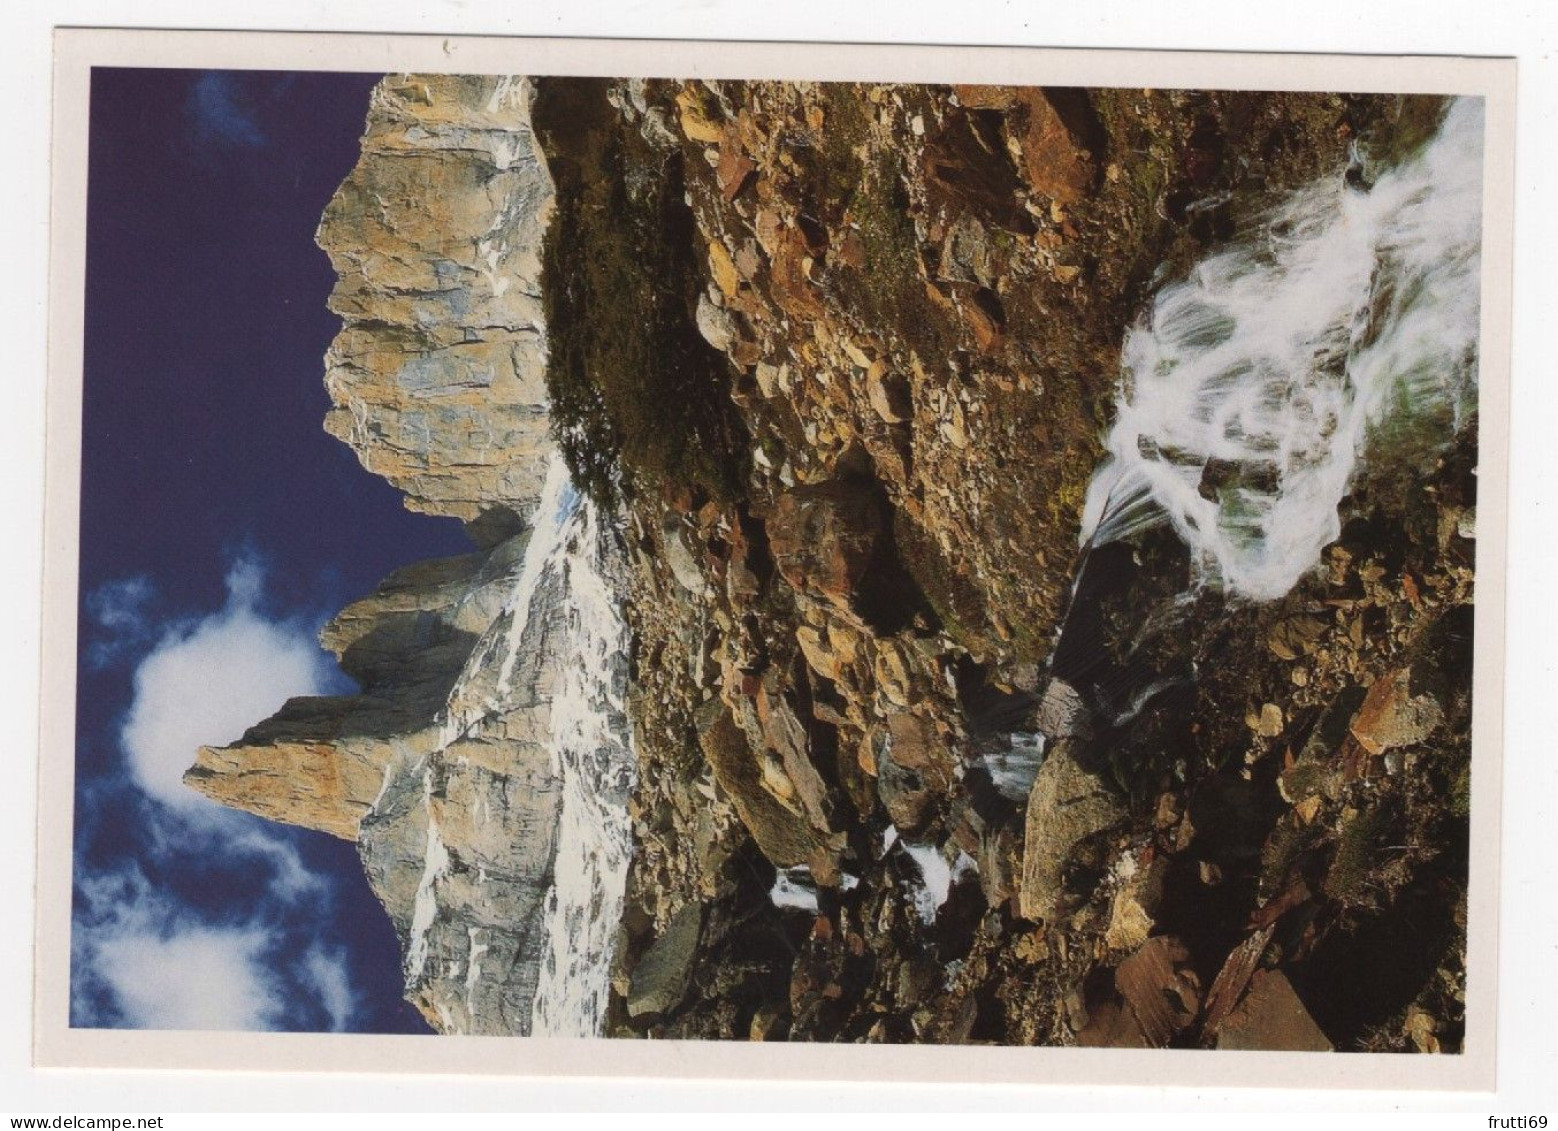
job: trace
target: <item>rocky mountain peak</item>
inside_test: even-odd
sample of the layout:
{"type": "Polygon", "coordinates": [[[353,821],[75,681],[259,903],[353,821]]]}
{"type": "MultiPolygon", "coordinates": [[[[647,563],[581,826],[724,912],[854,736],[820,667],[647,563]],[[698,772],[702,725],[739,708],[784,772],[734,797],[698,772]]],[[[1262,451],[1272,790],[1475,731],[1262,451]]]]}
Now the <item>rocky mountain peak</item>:
{"type": "Polygon", "coordinates": [[[553,182],[536,150],[529,124],[530,82],[520,78],[402,75],[385,79],[374,91],[360,159],[325,212],[316,237],[340,277],[329,305],[345,321],[326,358],[326,382],[333,404],[325,428],[354,448],[363,465],[404,491],[410,508],[475,523],[479,539],[489,542],[528,517],[541,488],[549,442],[538,249],[552,210],[553,182]]]}

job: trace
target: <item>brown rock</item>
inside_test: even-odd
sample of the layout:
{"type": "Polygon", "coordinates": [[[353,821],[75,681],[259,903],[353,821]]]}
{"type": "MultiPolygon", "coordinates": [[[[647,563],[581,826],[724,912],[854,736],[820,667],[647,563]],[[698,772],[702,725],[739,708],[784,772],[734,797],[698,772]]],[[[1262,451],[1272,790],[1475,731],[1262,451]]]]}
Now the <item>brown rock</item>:
{"type": "Polygon", "coordinates": [[[954,89],[962,105],[970,109],[998,110],[1007,114],[1006,130],[1021,152],[1020,168],[1029,185],[1063,206],[1072,203],[1088,191],[1096,177],[1096,159],[1065,124],[1049,94],[1037,87],[956,85],[954,89]]]}
{"type": "MultiPolygon", "coordinates": [[[[388,743],[363,740],[352,743],[291,741],[234,745],[226,748],[201,747],[194,766],[184,774],[184,783],[215,801],[272,819],[356,841],[361,820],[369,813],[393,749],[388,743]]],[[[344,719],[353,705],[351,699],[311,701],[316,712],[336,702],[344,719]]]]}
{"type": "Polygon", "coordinates": [[[878,640],[873,667],[878,691],[885,702],[898,707],[908,707],[911,703],[913,689],[907,655],[904,649],[893,639],[878,640]]]}
{"type": "Polygon", "coordinates": [[[1332,1051],[1333,1046],[1312,1018],[1285,976],[1277,971],[1262,970],[1255,973],[1243,999],[1219,1025],[1215,1046],[1219,1049],[1278,1051],[1332,1051]]]}
{"type": "Polygon", "coordinates": [[[738,150],[731,148],[722,148],[719,164],[716,169],[716,178],[723,197],[727,202],[732,201],[746,188],[756,171],[756,165],[752,160],[738,150]]]}
{"type": "Polygon", "coordinates": [[[926,140],[922,168],[928,187],[950,203],[972,211],[983,222],[1024,234],[1032,233],[1033,222],[1019,202],[1021,183],[998,130],[989,126],[978,116],[957,109],[945,116],[941,128],[926,140]]]}
{"type": "Polygon", "coordinates": [[[784,774],[793,789],[793,794],[814,827],[825,830],[828,826],[827,787],[809,757],[809,739],[805,728],[770,673],[770,678],[765,679],[753,701],[763,740],[768,750],[777,755],[784,774]]]}
{"type": "Polygon", "coordinates": [[[985,297],[991,293],[981,289],[959,304],[960,311],[973,336],[977,348],[982,352],[988,353],[996,350],[1004,341],[1004,327],[996,311],[985,297]]]}
{"type": "Polygon", "coordinates": [[[885,727],[877,730],[874,745],[878,798],[901,831],[909,832],[924,826],[938,798],[944,795],[951,782],[953,768],[951,754],[931,720],[923,714],[905,711],[891,714],[885,727]]]}
{"type": "Polygon", "coordinates": [[[1082,1047],[1107,1048],[1149,1048],[1154,1047],[1128,1007],[1117,1001],[1105,1001],[1093,1007],[1089,1012],[1089,1018],[1086,1024],[1077,1034],[1077,1044],[1082,1047]]]}
{"type": "Polygon", "coordinates": [[[1115,975],[1116,988],[1125,999],[1150,1046],[1162,1047],[1190,1026],[1200,1011],[1200,985],[1190,965],[1190,954],[1178,940],[1168,936],[1159,936],[1149,940],[1119,966],[1115,975]]]}
{"type": "Polygon", "coordinates": [[[833,480],[822,484],[798,487],[780,496],[768,521],[770,545],[779,573],[798,591],[820,596],[847,610],[852,596],[874,559],[882,529],[882,514],[874,494],[862,485],[833,480]]]}
{"type": "Polygon", "coordinates": [[[940,786],[944,786],[949,760],[945,743],[941,740],[934,723],[924,714],[908,711],[892,713],[887,723],[892,742],[892,758],[900,765],[933,777],[940,786]]]}
{"type": "Polygon", "coordinates": [[[710,117],[702,91],[695,85],[689,85],[678,92],[676,99],[681,127],[685,136],[691,140],[714,144],[719,143],[722,139],[721,129],[710,117]]]}
{"type": "Polygon", "coordinates": [[[1314,652],[1323,638],[1327,627],[1322,622],[1312,616],[1299,616],[1282,620],[1273,625],[1268,634],[1268,645],[1271,651],[1282,659],[1291,661],[1314,652]]]}
{"type": "Polygon", "coordinates": [[[1260,737],[1276,737],[1281,734],[1285,724],[1281,709],[1276,704],[1268,703],[1262,705],[1258,712],[1252,711],[1246,714],[1246,725],[1260,737]]]}
{"type": "Polygon", "coordinates": [[[723,243],[717,240],[711,240],[708,244],[709,263],[712,277],[722,293],[728,298],[736,297],[740,283],[740,278],[733,260],[723,243]]]}
{"type": "Polygon", "coordinates": [[[715,698],[704,705],[698,716],[699,743],[719,785],[729,797],[741,821],[769,861],[779,868],[807,864],[820,881],[837,874],[836,859],[843,846],[843,837],[828,838],[818,831],[802,814],[786,806],[764,786],[758,754],[752,748],[745,733],[722,702],[715,698]]]}
{"type": "Polygon", "coordinates": [[[1049,95],[1037,88],[1024,88],[1021,93],[1021,113],[1025,111],[1024,119],[1015,131],[1022,150],[1021,168],[1026,180],[1031,187],[1064,206],[1079,200],[1091,188],[1096,172],[1094,159],[1064,123],[1049,95]]]}
{"type": "Polygon", "coordinates": [[[839,264],[858,270],[864,268],[868,262],[865,244],[856,231],[849,229],[843,234],[834,257],[839,264]]]}
{"type": "Polygon", "coordinates": [[[1214,1036],[1221,1024],[1242,996],[1270,939],[1273,929],[1269,926],[1257,931],[1230,952],[1206,996],[1203,1029],[1207,1035],[1214,1036]]]}
{"type": "Polygon", "coordinates": [[[729,533],[730,554],[727,566],[726,581],[727,595],[733,605],[738,606],[756,597],[761,591],[761,582],[753,567],[753,548],[742,523],[738,521],[732,524],[729,533]]]}
{"type": "Polygon", "coordinates": [[[1404,1026],[1404,1031],[1419,1052],[1433,1054],[1441,1052],[1442,1047],[1438,1037],[1438,1024],[1434,1018],[1420,1007],[1414,1004],[1408,1011],[1404,1026]]]}
{"type": "MultiPolygon", "coordinates": [[[[770,294],[789,317],[804,321],[820,320],[826,313],[823,301],[807,272],[807,265],[812,262],[809,250],[802,235],[793,228],[779,228],[772,233],[771,241],[763,241],[770,253],[770,294]]],[[[763,229],[759,227],[759,240],[763,240],[763,229]]]]}
{"type": "Polygon", "coordinates": [[[867,371],[866,378],[867,397],[872,408],[883,421],[890,424],[902,423],[912,417],[912,400],[908,384],[900,377],[890,373],[884,363],[878,362],[867,371]]]}
{"type": "Polygon", "coordinates": [[[1061,913],[1064,893],[1064,875],[1077,844],[1121,821],[1127,815],[1122,801],[1106,783],[1076,762],[1076,740],[1063,739],[1052,745],[1038,772],[1028,800],[1019,906],[1022,917],[1037,921],[1051,920],[1061,913]]]}
{"type": "Polygon", "coordinates": [[[1018,88],[1007,85],[988,85],[954,84],[953,90],[962,106],[972,109],[1010,110],[1016,103],[1018,98],[1018,88]]]}
{"type": "Polygon", "coordinates": [[[1410,670],[1405,668],[1386,673],[1376,680],[1351,723],[1350,729],[1353,736],[1370,754],[1378,755],[1393,747],[1414,745],[1425,740],[1443,722],[1443,711],[1437,701],[1427,695],[1414,697],[1410,695],[1410,670]]]}
{"type": "Polygon", "coordinates": [[[397,74],[375,88],[360,159],[330,201],[315,237],[339,277],[328,304],[345,321],[326,357],[326,384],[332,403],[325,430],[350,445],[365,468],[403,490],[412,509],[474,522],[498,504],[524,518],[539,496],[550,449],[538,252],[553,209],[553,183],[529,130],[530,83],[494,77],[397,74]]]}
{"type": "Polygon", "coordinates": [[[823,632],[815,628],[803,625],[797,631],[797,641],[811,669],[824,678],[836,682],[840,675],[838,659],[828,648],[823,632]]]}
{"type": "Polygon", "coordinates": [[[1112,950],[1127,951],[1140,946],[1150,935],[1162,896],[1168,869],[1168,860],[1160,855],[1147,864],[1138,867],[1132,876],[1118,890],[1111,905],[1110,920],[1105,932],[1105,941],[1112,950]]]}

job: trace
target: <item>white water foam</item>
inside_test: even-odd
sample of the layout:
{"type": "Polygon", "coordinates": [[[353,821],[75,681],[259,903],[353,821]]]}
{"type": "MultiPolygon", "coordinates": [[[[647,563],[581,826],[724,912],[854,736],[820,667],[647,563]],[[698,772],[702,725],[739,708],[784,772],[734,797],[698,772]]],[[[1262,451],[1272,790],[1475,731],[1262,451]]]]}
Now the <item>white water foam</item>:
{"type": "Polygon", "coordinates": [[[976,862],[964,852],[959,852],[956,860],[949,864],[936,845],[899,841],[902,847],[919,872],[918,882],[909,884],[909,897],[923,926],[934,924],[940,909],[947,903],[954,881],[978,870],[976,862]]]}
{"type": "Polygon", "coordinates": [[[975,760],[989,773],[993,787],[1003,796],[1013,801],[1026,801],[1042,761],[1047,740],[1042,733],[1017,732],[1010,735],[1002,742],[990,744],[976,751],[975,760]]]}
{"type": "Polygon", "coordinates": [[[1104,544],[1166,518],[1195,553],[1201,581],[1259,601],[1285,595],[1339,533],[1338,507],[1372,430],[1399,413],[1448,413],[1458,427],[1474,400],[1478,341],[1483,113],[1481,99],[1460,99],[1451,106],[1437,136],[1411,159],[1384,174],[1365,192],[1338,175],[1295,192],[1242,240],[1202,262],[1183,280],[1165,286],[1125,341],[1122,389],[1105,461],[1092,481],[1083,526],[1083,543],[1104,544]]]}
{"type": "MultiPolygon", "coordinates": [[[[781,909],[794,909],[816,914],[819,910],[819,888],[807,864],[776,869],[776,879],[769,892],[769,898],[772,905],[781,909]]],[[[843,872],[840,877],[839,891],[848,892],[859,885],[859,877],[843,872]]]]}

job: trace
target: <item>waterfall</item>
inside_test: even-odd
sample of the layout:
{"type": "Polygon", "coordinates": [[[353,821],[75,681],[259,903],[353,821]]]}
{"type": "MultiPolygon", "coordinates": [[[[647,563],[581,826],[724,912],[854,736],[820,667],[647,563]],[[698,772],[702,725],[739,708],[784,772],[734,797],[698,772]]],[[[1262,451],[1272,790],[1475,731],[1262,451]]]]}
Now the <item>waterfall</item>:
{"type": "MultiPolygon", "coordinates": [[[[1449,441],[1475,409],[1478,345],[1483,112],[1481,99],[1459,99],[1450,106],[1437,134],[1415,154],[1365,187],[1342,171],[1293,192],[1238,238],[1159,290],[1124,340],[1117,415],[1087,495],[1081,533],[1083,570],[1097,550],[1168,521],[1192,554],[1194,584],[1253,601],[1277,600],[1291,590],[1341,532],[1338,508],[1371,438],[1392,427],[1449,441]]],[[[1147,670],[1094,673],[1100,682],[1087,690],[1109,725],[1124,725],[1173,680],[1147,670]]],[[[1000,794],[1025,798],[1040,764],[1046,735],[1018,733],[978,758],[1000,794]]],[[[1140,609],[1140,638],[1179,630],[1192,593],[1181,593],[1167,607],[1140,609]]],[[[1094,645],[1085,615],[1073,626],[1074,606],[1055,649],[1086,650],[1094,645]]],[[[1072,602],[1085,599],[1079,571],[1072,602]]]]}
{"type": "Polygon", "coordinates": [[[1199,263],[1186,278],[1163,287],[1125,339],[1117,418],[1107,440],[1108,457],[1092,479],[1083,525],[1083,543],[1102,545],[1166,518],[1193,552],[1201,580],[1256,600],[1273,600],[1287,593],[1340,531],[1337,509],[1372,432],[1393,417],[1446,415],[1452,435],[1474,404],[1478,342],[1483,109],[1480,99],[1460,99],[1451,106],[1438,134],[1415,155],[1362,190],[1339,174],[1297,190],[1232,245],[1199,263]]]}

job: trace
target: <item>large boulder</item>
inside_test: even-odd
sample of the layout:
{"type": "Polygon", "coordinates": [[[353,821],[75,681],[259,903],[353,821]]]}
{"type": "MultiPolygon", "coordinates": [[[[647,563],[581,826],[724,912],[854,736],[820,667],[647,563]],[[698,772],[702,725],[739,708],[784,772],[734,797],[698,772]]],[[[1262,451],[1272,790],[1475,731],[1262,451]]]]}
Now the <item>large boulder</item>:
{"type": "Polygon", "coordinates": [[[1079,844],[1121,822],[1127,814],[1122,800],[1109,785],[1079,762],[1077,740],[1061,739],[1050,748],[1038,772],[1028,800],[1019,906],[1022,917],[1037,921],[1052,921],[1067,909],[1065,878],[1079,844]]]}
{"type": "Polygon", "coordinates": [[[795,590],[822,598],[845,610],[875,558],[885,526],[878,496],[869,483],[836,480],[819,484],[798,486],[778,497],[766,529],[778,571],[795,590]]]}

